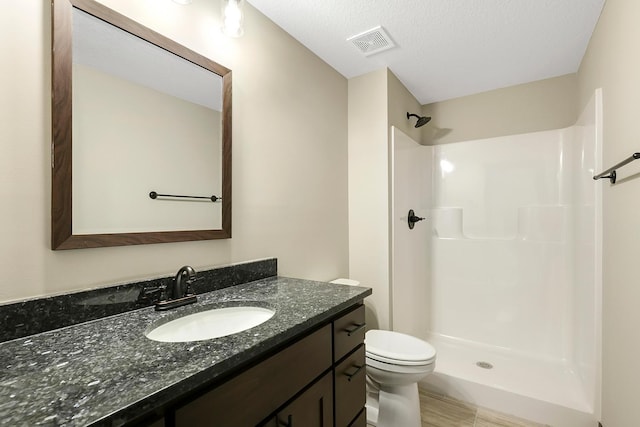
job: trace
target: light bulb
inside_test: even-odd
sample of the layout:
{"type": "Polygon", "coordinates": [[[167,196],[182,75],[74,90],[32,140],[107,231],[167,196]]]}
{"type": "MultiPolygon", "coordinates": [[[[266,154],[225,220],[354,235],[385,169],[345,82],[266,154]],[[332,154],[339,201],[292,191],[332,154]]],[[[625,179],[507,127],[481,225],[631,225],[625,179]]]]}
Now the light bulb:
{"type": "Polygon", "coordinates": [[[239,37],[243,35],[243,12],[242,8],[244,0],[223,0],[222,19],[222,30],[224,34],[230,37],[239,37]]]}

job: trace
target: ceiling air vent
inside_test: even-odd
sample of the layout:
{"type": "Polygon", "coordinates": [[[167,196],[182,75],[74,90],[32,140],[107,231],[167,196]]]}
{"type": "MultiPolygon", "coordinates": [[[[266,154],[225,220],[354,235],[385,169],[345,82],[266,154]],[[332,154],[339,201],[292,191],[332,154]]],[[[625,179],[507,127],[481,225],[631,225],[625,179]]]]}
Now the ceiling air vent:
{"type": "Polygon", "coordinates": [[[363,53],[366,57],[395,47],[395,45],[389,36],[380,25],[379,26],[348,38],[347,41],[353,43],[359,51],[363,53]]]}

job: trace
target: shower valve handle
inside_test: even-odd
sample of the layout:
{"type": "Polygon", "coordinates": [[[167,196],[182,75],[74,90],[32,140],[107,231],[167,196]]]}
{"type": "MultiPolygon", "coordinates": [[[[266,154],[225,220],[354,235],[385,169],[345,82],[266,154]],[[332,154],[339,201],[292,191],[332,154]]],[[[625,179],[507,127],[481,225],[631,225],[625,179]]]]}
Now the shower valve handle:
{"type": "Polygon", "coordinates": [[[416,222],[418,222],[423,220],[426,218],[416,216],[414,211],[412,210],[414,209],[410,209],[408,215],[408,225],[410,229],[413,229],[416,222]]]}

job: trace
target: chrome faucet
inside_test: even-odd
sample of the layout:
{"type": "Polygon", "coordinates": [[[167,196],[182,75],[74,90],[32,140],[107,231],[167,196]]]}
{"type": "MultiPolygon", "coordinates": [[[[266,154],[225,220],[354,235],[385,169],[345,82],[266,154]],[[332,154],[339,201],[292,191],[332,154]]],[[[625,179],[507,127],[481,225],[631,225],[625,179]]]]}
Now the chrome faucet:
{"type": "Polygon", "coordinates": [[[191,285],[196,279],[196,271],[190,266],[183,266],[178,271],[172,283],[167,286],[166,293],[166,300],[156,303],[155,308],[157,310],[165,310],[197,302],[197,296],[191,292],[191,285]]]}

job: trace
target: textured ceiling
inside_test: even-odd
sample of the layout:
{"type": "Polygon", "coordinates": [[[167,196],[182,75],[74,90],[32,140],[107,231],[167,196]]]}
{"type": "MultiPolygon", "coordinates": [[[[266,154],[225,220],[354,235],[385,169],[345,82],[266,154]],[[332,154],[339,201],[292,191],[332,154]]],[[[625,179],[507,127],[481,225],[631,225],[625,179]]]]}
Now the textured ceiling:
{"type": "Polygon", "coordinates": [[[222,79],[217,75],[139,38],[78,9],[74,9],[73,22],[73,62],[91,67],[111,75],[154,90],[218,111],[222,111],[222,79]]]}
{"type": "Polygon", "coordinates": [[[323,0],[247,0],[255,7],[348,79],[386,66],[400,79],[422,105],[429,103],[576,72],[579,66],[603,6],[604,0],[323,0]],[[366,57],[345,39],[379,25],[383,27],[395,43],[395,48],[366,57]]]}

